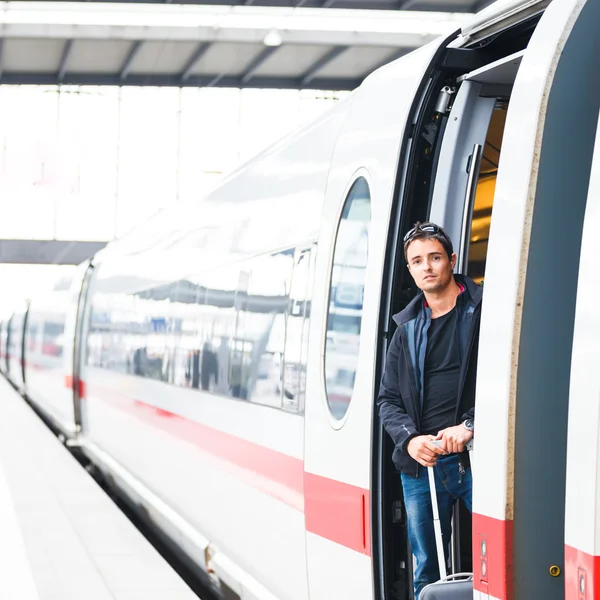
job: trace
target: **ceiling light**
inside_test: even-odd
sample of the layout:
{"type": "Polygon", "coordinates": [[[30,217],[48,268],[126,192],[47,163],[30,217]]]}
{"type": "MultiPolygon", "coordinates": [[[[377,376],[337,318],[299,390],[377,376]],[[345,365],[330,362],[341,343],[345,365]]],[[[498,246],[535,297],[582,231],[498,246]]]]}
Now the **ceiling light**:
{"type": "Polygon", "coordinates": [[[263,40],[264,45],[272,47],[276,47],[282,45],[282,39],[281,35],[277,29],[271,29],[265,36],[263,40]]]}

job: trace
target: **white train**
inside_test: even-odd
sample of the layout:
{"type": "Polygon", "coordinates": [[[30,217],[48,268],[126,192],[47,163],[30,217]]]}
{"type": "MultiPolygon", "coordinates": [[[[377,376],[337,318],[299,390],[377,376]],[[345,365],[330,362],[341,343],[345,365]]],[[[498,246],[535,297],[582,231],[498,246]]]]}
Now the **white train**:
{"type": "Polygon", "coordinates": [[[598,243],[600,228],[600,3],[596,0],[506,0],[487,8],[463,29],[381,68],[319,121],[277,144],[230,177],[198,204],[174,206],[98,254],[69,284],[17,311],[0,329],[2,369],[163,533],[179,551],[210,577],[225,598],[264,600],[407,600],[412,597],[400,484],[392,466],[390,440],[382,431],[374,405],[393,314],[403,307],[415,291],[402,259],[401,236],[417,218],[444,224],[457,245],[459,270],[485,282],[478,369],[472,561],[477,599],[589,600],[600,597],[600,342],[598,243]]]}

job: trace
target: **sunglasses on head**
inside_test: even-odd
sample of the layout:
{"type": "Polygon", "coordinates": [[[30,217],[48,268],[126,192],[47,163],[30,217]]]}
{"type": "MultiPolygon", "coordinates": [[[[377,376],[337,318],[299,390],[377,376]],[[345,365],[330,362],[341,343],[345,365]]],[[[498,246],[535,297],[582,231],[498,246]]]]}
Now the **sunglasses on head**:
{"type": "Polygon", "coordinates": [[[440,233],[441,229],[438,225],[432,224],[422,224],[417,227],[411,228],[406,234],[403,239],[403,243],[405,244],[413,237],[421,233],[434,233],[432,234],[440,233]]]}

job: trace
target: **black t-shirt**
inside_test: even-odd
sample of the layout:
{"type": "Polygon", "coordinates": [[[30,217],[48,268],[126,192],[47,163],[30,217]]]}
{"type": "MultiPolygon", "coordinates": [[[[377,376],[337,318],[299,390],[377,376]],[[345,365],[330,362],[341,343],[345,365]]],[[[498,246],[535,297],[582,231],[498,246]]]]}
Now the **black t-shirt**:
{"type": "Polygon", "coordinates": [[[444,315],[432,320],[429,328],[425,362],[423,405],[422,409],[420,433],[436,435],[441,429],[455,425],[454,421],[457,401],[460,367],[460,356],[456,307],[444,315]]]}

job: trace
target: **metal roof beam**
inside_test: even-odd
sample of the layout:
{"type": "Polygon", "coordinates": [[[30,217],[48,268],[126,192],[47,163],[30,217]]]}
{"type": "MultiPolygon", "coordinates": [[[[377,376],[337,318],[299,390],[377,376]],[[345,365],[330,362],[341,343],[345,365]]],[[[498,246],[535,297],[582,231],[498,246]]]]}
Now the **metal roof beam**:
{"type": "Polygon", "coordinates": [[[4,58],[4,39],[0,37],[0,79],[1,81],[3,76],[4,58]]]}
{"type": "Polygon", "coordinates": [[[73,48],[74,40],[71,39],[66,41],[61,58],[58,71],[57,78],[59,82],[62,82],[67,71],[68,62],[73,48]]]}
{"type": "Polygon", "coordinates": [[[279,47],[266,47],[258,56],[254,58],[250,64],[243,73],[240,78],[242,83],[245,85],[250,81],[256,72],[273,53],[279,47]]]}
{"type": "MultiPolygon", "coordinates": [[[[297,77],[253,77],[247,84],[243,84],[239,76],[229,76],[225,74],[199,75],[192,75],[182,84],[180,75],[152,74],[131,74],[125,80],[121,80],[119,74],[110,75],[98,73],[81,73],[67,72],[64,79],[63,84],[68,85],[146,86],[195,87],[206,87],[243,88],[296,89],[353,90],[361,83],[362,79],[350,78],[336,78],[332,77],[311,79],[310,85],[304,85],[297,77]]],[[[56,74],[50,73],[30,73],[11,72],[3,74],[2,84],[25,85],[29,84],[42,85],[58,85],[56,74]]]]}
{"type": "Polygon", "coordinates": [[[490,5],[493,1],[494,0],[477,0],[471,7],[471,11],[475,13],[476,13],[482,10],[490,5]]]}
{"type": "Polygon", "coordinates": [[[420,0],[401,0],[398,2],[397,9],[400,10],[408,10],[413,8],[416,3],[417,5],[420,0]]]}
{"type": "MultiPolygon", "coordinates": [[[[222,72],[214,76],[208,81],[204,87],[217,87],[218,85],[221,81],[226,75],[226,74],[222,72]]],[[[222,86],[225,87],[227,86],[222,86]]]]}
{"type": "Polygon", "coordinates": [[[328,52],[313,64],[304,74],[301,78],[301,84],[305,86],[316,78],[316,76],[323,68],[348,49],[348,46],[337,46],[328,52]]]}
{"type": "Polygon", "coordinates": [[[331,8],[335,4],[336,0],[323,0],[322,7],[323,8],[331,8]]]}
{"type": "Polygon", "coordinates": [[[129,74],[132,64],[142,45],[143,41],[139,40],[134,42],[131,46],[129,51],[122,65],[120,72],[119,78],[121,82],[125,80],[129,74]]]}
{"type": "Polygon", "coordinates": [[[211,46],[212,44],[209,42],[200,43],[186,64],[183,71],[181,75],[181,81],[184,82],[190,77],[194,69],[200,60],[211,46]]]}

